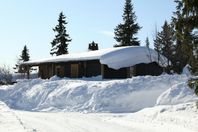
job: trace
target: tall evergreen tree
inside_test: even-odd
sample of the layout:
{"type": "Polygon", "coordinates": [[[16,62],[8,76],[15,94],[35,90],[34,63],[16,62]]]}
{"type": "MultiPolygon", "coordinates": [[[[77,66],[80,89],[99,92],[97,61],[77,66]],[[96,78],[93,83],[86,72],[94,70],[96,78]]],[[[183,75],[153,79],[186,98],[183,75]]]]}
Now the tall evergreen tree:
{"type": "Polygon", "coordinates": [[[17,61],[17,63],[14,68],[14,70],[17,70],[14,72],[18,73],[22,73],[23,74],[27,73],[29,79],[29,74],[32,69],[29,67],[25,65],[20,65],[20,63],[25,62],[30,60],[29,50],[26,45],[25,45],[21,53],[20,57],[17,61]]]}
{"type": "MultiPolygon", "coordinates": [[[[197,64],[197,61],[194,54],[197,46],[196,39],[196,34],[193,33],[195,28],[197,27],[197,22],[198,24],[197,17],[197,13],[195,13],[196,11],[195,12],[191,10],[190,12],[191,4],[188,3],[190,3],[194,1],[194,0],[191,1],[187,0],[176,0],[177,5],[176,10],[176,12],[174,12],[173,20],[175,32],[176,40],[176,58],[178,65],[179,70],[180,68],[180,73],[186,64],[190,64],[194,72],[197,64]]],[[[198,9],[193,7],[194,10],[198,9]]],[[[196,4],[195,5],[196,7],[196,4]]]]}
{"type": "Polygon", "coordinates": [[[171,25],[168,24],[166,20],[164,24],[162,27],[162,31],[159,33],[158,33],[160,44],[161,42],[161,54],[162,54],[166,57],[167,57],[168,61],[168,65],[169,67],[171,63],[169,62],[171,62],[174,48],[174,41],[173,34],[174,36],[173,27],[172,29],[171,25]]]}
{"type": "Polygon", "coordinates": [[[161,46],[161,41],[159,36],[159,32],[157,31],[157,27],[155,30],[155,37],[153,41],[154,41],[154,50],[157,51],[158,55],[158,63],[160,59],[161,50],[162,44],[161,46]]]}
{"type": "Polygon", "coordinates": [[[67,48],[70,41],[71,43],[71,40],[69,36],[70,35],[66,33],[66,29],[65,25],[67,24],[66,19],[65,21],[66,18],[63,13],[62,11],[59,15],[58,24],[57,26],[52,30],[58,34],[56,36],[55,34],[55,39],[51,42],[52,48],[50,54],[52,55],[56,54],[56,56],[64,54],[68,54],[68,48],[67,48]]]}
{"type": "Polygon", "coordinates": [[[25,45],[22,51],[22,53],[20,57],[21,57],[21,61],[26,62],[24,61],[29,61],[30,58],[29,51],[26,45],[25,45]]]}
{"type": "Polygon", "coordinates": [[[124,12],[122,18],[123,16],[123,23],[119,24],[118,25],[115,29],[114,34],[115,32],[115,40],[119,43],[115,45],[115,47],[126,46],[139,46],[140,44],[137,37],[135,37],[135,36],[141,28],[136,21],[136,19],[137,19],[134,11],[133,10],[133,6],[131,0],[126,0],[124,8],[124,12]]]}
{"type": "Polygon", "coordinates": [[[177,7],[179,9],[182,11],[183,21],[183,22],[191,28],[192,28],[192,29],[196,27],[197,29],[198,25],[198,1],[196,0],[176,0],[175,2],[178,4],[177,7]]]}

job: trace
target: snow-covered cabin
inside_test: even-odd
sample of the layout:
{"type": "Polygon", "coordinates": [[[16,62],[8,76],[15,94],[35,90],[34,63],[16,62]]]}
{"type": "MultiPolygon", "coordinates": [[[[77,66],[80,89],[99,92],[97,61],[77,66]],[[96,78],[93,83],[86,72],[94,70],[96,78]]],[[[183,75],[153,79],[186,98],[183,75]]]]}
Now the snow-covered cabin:
{"type": "Polygon", "coordinates": [[[44,79],[49,78],[55,75],[62,77],[69,77],[73,78],[90,77],[95,76],[102,75],[103,78],[126,78],[134,76],[143,75],[160,75],[163,71],[163,67],[167,67],[167,60],[163,55],[158,56],[158,53],[152,49],[146,47],[136,46],[132,46],[128,47],[123,47],[104,49],[79,53],[74,53],[63,55],[53,57],[39,60],[25,62],[20,65],[25,65],[30,67],[35,66],[39,66],[39,77],[44,79]]]}

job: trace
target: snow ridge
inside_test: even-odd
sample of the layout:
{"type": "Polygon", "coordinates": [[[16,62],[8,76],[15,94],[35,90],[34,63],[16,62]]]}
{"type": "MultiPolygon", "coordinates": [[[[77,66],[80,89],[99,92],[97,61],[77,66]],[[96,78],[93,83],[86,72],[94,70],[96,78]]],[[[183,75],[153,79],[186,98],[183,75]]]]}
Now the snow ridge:
{"type": "MultiPolygon", "coordinates": [[[[160,76],[144,76],[134,77],[130,79],[114,80],[102,80],[100,77],[91,79],[71,79],[65,78],[61,79],[56,77],[54,77],[48,80],[35,79],[29,80],[23,80],[17,83],[12,86],[3,87],[0,91],[0,100],[4,101],[9,107],[16,109],[32,111],[63,111],[78,112],[76,111],[85,112],[134,112],[147,107],[151,107],[156,105],[168,103],[169,99],[175,97],[174,104],[178,104],[177,100],[183,99],[182,101],[186,102],[191,101],[197,99],[194,96],[193,99],[184,99],[184,95],[178,98],[177,94],[182,92],[182,87],[184,92],[186,92],[186,89],[190,90],[186,85],[183,89],[184,84],[181,83],[187,81],[188,77],[183,75],[162,75],[160,76]],[[174,97],[170,95],[175,92],[174,97]],[[178,84],[178,87],[173,85],[178,84]]],[[[186,93],[190,95],[189,96],[193,95],[193,91],[186,93]]]]}

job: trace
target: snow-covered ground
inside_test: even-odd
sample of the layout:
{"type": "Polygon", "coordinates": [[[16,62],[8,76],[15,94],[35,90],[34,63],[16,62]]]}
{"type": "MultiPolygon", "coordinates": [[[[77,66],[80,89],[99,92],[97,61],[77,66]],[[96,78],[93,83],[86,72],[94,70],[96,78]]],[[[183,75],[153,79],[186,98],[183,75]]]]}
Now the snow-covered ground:
{"type": "Polygon", "coordinates": [[[142,76],[129,79],[115,80],[102,80],[101,77],[94,78],[74,79],[69,79],[67,78],[61,79],[54,77],[48,80],[35,79],[31,80],[21,80],[17,83],[11,86],[0,86],[0,131],[5,132],[61,132],[65,131],[72,132],[124,132],[160,132],[197,132],[198,128],[197,124],[198,120],[198,111],[195,103],[198,99],[197,95],[194,95],[193,90],[189,89],[186,82],[189,78],[184,75],[162,75],[157,77],[153,76],[142,76]]]}
{"type": "Polygon", "coordinates": [[[0,131],[3,132],[65,132],[125,132],[198,132],[197,120],[198,122],[198,115],[197,117],[198,112],[196,108],[195,103],[188,103],[179,105],[169,106],[158,106],[151,108],[147,108],[135,113],[116,114],[110,113],[90,113],[52,112],[32,112],[12,110],[7,107],[2,103],[0,103],[0,131]]]}

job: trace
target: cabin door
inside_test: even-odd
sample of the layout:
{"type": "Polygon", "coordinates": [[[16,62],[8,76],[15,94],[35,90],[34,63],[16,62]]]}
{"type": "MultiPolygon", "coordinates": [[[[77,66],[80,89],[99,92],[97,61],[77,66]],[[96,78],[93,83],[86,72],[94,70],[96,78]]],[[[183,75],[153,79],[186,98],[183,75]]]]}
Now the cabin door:
{"type": "Polygon", "coordinates": [[[78,68],[78,64],[71,64],[71,77],[74,78],[78,78],[78,71],[79,73],[78,68]]]}

